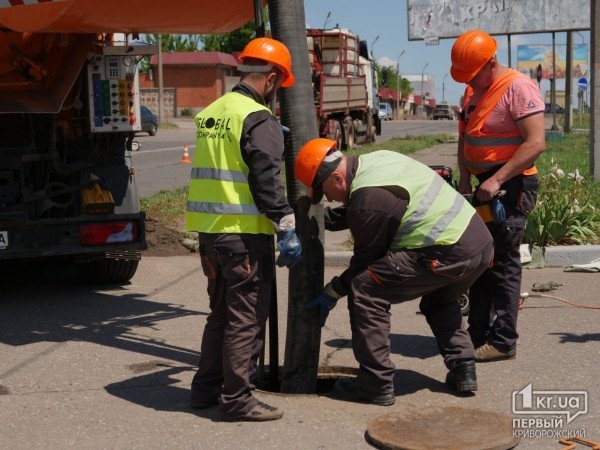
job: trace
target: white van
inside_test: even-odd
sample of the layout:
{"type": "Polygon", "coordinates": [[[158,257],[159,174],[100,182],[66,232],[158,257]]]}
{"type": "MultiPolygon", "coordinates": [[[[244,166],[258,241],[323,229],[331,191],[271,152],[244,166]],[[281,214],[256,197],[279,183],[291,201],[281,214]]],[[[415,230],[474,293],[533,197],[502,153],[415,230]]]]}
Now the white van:
{"type": "Polygon", "coordinates": [[[393,120],[393,111],[392,107],[389,103],[385,102],[381,102],[379,106],[379,118],[382,120],[393,120]]]}

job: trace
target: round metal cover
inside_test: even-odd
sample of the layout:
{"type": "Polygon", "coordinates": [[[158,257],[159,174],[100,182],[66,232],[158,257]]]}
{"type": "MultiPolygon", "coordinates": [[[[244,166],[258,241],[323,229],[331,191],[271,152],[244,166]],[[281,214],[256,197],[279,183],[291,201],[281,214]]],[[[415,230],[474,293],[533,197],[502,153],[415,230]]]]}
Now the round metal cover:
{"type": "Polygon", "coordinates": [[[520,439],[513,437],[512,418],[496,412],[458,407],[429,407],[427,408],[396,411],[380,416],[370,422],[367,428],[367,438],[374,444],[384,449],[423,450],[433,449],[440,450],[450,449],[473,450],[500,450],[511,449],[519,443],[520,439]]]}

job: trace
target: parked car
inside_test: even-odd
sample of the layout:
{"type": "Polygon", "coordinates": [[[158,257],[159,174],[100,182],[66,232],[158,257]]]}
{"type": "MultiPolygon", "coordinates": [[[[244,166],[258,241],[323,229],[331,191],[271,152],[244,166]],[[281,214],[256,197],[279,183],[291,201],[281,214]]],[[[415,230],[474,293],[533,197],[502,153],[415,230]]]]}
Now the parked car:
{"type": "Polygon", "coordinates": [[[455,116],[454,112],[450,106],[446,104],[437,104],[434,109],[432,113],[433,120],[443,119],[454,120],[455,116]]]}
{"type": "Polygon", "coordinates": [[[390,104],[385,102],[381,102],[379,106],[379,118],[382,120],[393,120],[393,110],[391,105],[390,104]]]}
{"type": "MultiPolygon", "coordinates": [[[[564,108],[556,104],[554,105],[555,109],[555,113],[558,114],[564,114],[564,108]]],[[[552,105],[551,103],[545,103],[545,113],[551,113],[552,111],[551,109],[552,105]]]]}
{"type": "Polygon", "coordinates": [[[141,105],[141,132],[146,132],[149,136],[153,136],[156,134],[158,127],[158,118],[147,106],[141,105]]]}

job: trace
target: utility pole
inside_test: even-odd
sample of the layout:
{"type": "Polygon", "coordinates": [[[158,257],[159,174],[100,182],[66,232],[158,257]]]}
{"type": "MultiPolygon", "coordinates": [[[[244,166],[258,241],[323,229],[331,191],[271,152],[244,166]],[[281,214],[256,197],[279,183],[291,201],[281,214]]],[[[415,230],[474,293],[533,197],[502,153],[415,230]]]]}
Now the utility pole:
{"type": "Polygon", "coordinates": [[[570,133],[572,125],[572,109],[571,105],[572,101],[572,86],[573,46],[572,39],[573,31],[567,33],[567,47],[566,58],[565,81],[564,110],[564,122],[563,129],[564,133],[570,133]]]}
{"type": "Polygon", "coordinates": [[[424,72],[427,67],[428,67],[429,63],[427,62],[422,69],[421,74],[421,108],[422,112],[421,116],[423,116],[423,112],[425,111],[425,106],[424,91],[423,87],[424,83],[424,72]]]}
{"type": "Polygon", "coordinates": [[[443,80],[442,89],[442,103],[445,103],[445,80],[448,74],[446,73],[444,76],[443,80]]]}
{"type": "Polygon", "coordinates": [[[552,67],[551,94],[551,110],[553,123],[551,127],[551,131],[558,131],[558,126],[556,120],[556,67],[556,53],[555,32],[552,32],[552,67]]]}
{"type": "Polygon", "coordinates": [[[158,87],[158,104],[159,114],[158,116],[160,125],[164,122],[164,112],[163,89],[163,75],[162,52],[162,34],[159,33],[158,36],[158,87]]]}
{"type": "Polygon", "coordinates": [[[401,50],[403,51],[398,55],[397,62],[397,68],[396,66],[397,72],[397,103],[396,101],[397,107],[396,106],[397,116],[398,121],[400,118],[400,97],[401,93],[400,82],[401,79],[400,74],[399,62],[400,58],[405,52],[405,50],[401,50]]]}
{"type": "Polygon", "coordinates": [[[321,331],[316,312],[306,310],[306,303],[321,293],[324,285],[324,245],[323,204],[312,205],[306,195],[306,187],[295,178],[293,169],[296,156],[304,143],[318,136],[318,127],[313,100],[305,24],[304,0],[272,0],[268,2],[271,27],[275,39],[281,40],[289,48],[292,59],[292,70],[297,81],[292,87],[279,90],[281,110],[281,123],[291,129],[285,140],[285,154],[286,182],[288,198],[295,212],[296,220],[296,230],[302,244],[303,257],[299,263],[289,270],[288,284],[290,288],[288,294],[288,309],[285,352],[285,359],[281,379],[281,392],[294,393],[315,393],[317,384],[321,331]]]}
{"type": "Polygon", "coordinates": [[[374,59],[374,57],[373,48],[375,43],[380,39],[380,35],[377,35],[373,41],[372,42],[370,47],[371,51],[371,59],[375,60],[374,59]]]}
{"type": "Polygon", "coordinates": [[[591,31],[590,35],[591,55],[590,73],[591,75],[590,92],[591,110],[590,119],[591,119],[590,126],[590,173],[596,180],[600,180],[600,164],[596,165],[596,161],[600,161],[600,143],[598,139],[600,135],[600,108],[597,102],[598,88],[600,88],[600,67],[596,66],[600,63],[600,36],[596,27],[600,19],[600,5],[595,0],[591,2],[591,31]]]}

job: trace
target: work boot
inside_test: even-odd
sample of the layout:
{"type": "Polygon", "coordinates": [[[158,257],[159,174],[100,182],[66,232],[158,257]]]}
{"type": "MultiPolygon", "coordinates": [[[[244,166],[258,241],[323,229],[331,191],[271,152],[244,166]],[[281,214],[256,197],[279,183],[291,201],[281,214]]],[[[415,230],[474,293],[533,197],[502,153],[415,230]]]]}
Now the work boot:
{"type": "Polygon", "coordinates": [[[271,406],[263,402],[258,401],[257,405],[249,412],[243,416],[231,418],[227,417],[223,418],[227,421],[254,421],[258,422],[263,421],[267,421],[281,419],[283,416],[283,411],[276,407],[271,406]]]}
{"type": "Polygon", "coordinates": [[[382,406],[389,406],[395,404],[395,397],[394,392],[382,392],[376,393],[367,391],[359,386],[356,381],[347,379],[338,379],[335,383],[333,388],[334,392],[341,396],[345,400],[366,403],[370,403],[382,406]]]}
{"type": "Polygon", "coordinates": [[[446,377],[446,385],[448,386],[460,394],[468,393],[477,390],[477,385],[475,364],[475,360],[465,360],[457,363],[451,368],[446,377]]]}
{"type": "Polygon", "coordinates": [[[516,346],[514,346],[508,350],[503,350],[499,349],[488,342],[485,344],[475,349],[475,362],[488,362],[512,359],[516,357],[516,346]]]}

